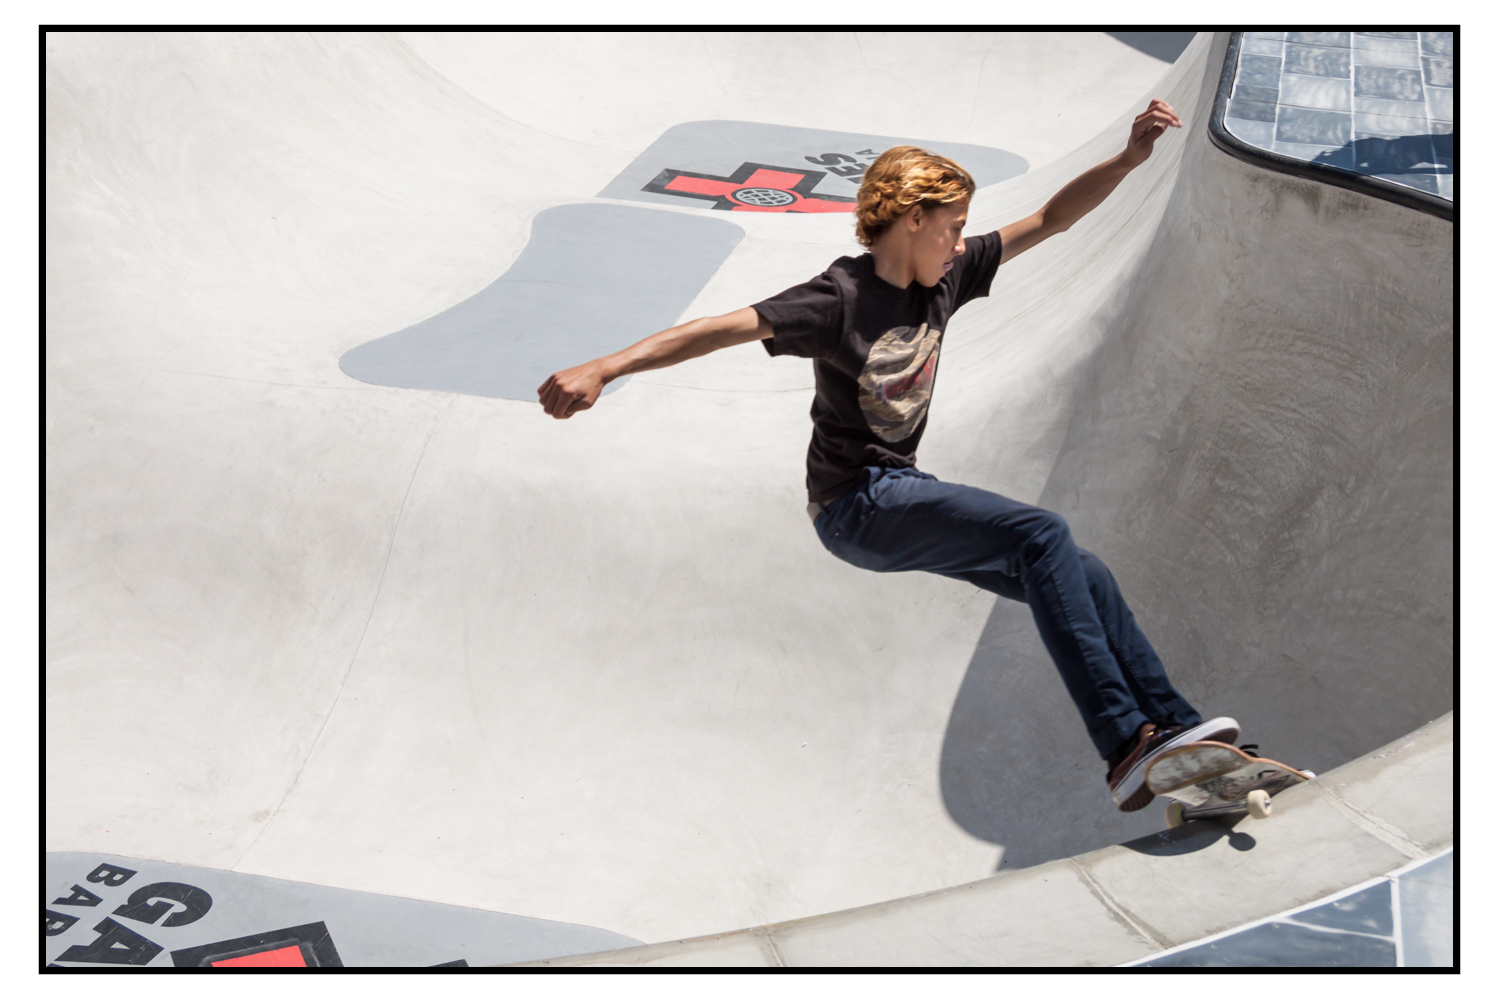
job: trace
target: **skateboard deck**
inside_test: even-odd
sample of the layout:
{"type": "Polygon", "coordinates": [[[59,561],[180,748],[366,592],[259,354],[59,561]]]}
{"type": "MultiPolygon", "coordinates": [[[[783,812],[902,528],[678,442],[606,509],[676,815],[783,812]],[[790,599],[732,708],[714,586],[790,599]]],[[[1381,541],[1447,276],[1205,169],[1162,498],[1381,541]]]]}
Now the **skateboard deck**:
{"type": "Polygon", "coordinates": [[[1173,827],[1192,819],[1249,814],[1257,820],[1271,815],[1270,797],[1314,777],[1313,773],[1300,770],[1270,759],[1257,757],[1229,744],[1206,741],[1188,744],[1168,751],[1151,763],[1144,779],[1152,792],[1175,800],[1168,808],[1168,824],[1173,827]]]}

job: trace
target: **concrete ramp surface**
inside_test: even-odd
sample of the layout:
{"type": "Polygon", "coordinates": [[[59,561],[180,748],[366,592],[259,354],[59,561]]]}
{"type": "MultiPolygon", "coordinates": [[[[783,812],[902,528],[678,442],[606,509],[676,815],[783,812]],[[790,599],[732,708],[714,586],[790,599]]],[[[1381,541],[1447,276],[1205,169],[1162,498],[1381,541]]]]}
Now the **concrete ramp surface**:
{"type": "MultiPolygon", "coordinates": [[[[738,122],[986,147],[1018,174],[979,190],[968,231],[981,234],[1034,211],[1066,181],[1121,149],[1131,117],[1160,95],[1186,122],[1086,220],[999,270],[992,293],[954,317],[919,461],[922,470],[1060,511],[1080,543],[1105,558],[1180,689],[1205,713],[1234,715],[1267,755],[1322,773],[1396,740],[1452,708],[1452,224],[1411,209],[1231,159],[1205,132],[1227,39],[1201,33],[1173,64],[1105,35],[108,35],[62,32],[47,37],[47,848],[86,874],[95,859],[141,859],[568,924],[567,941],[668,941],[864,906],[1065,858],[1162,830],[1161,808],[1116,813],[1087,737],[1023,607],[936,575],[863,573],[823,551],[803,510],[812,366],[747,345],[632,379],[589,412],[560,423],[526,400],[472,393],[459,381],[372,384],[344,373],[341,356],[471,301],[523,260],[536,220],[559,206],[614,206],[742,232],[712,275],[682,287],[683,319],[737,309],[804,280],[856,247],[845,210],[787,211],[778,176],[856,168],[861,149],[809,148],[801,163],[762,161],[755,203],[613,199],[608,186],[677,125],[738,122]],[[949,67],[935,93],[890,71],[926,60],[949,67]]],[[[526,259],[529,307],[544,317],[554,274],[562,340],[582,322],[568,289],[590,279],[564,255],[526,259]]],[[[556,347],[547,326],[505,331],[520,369],[527,344],[556,347]]],[[[509,962],[589,949],[539,946],[509,962]]]]}

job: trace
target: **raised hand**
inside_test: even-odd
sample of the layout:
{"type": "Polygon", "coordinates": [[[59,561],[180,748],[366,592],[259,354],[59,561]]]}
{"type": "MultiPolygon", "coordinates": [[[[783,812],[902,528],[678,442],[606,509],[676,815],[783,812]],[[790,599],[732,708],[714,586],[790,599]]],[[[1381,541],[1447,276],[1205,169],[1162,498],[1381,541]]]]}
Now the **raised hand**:
{"type": "Polygon", "coordinates": [[[1170,105],[1159,99],[1153,99],[1145,112],[1135,118],[1123,157],[1132,168],[1145,161],[1151,155],[1154,143],[1169,127],[1182,127],[1182,121],[1170,105]]]}

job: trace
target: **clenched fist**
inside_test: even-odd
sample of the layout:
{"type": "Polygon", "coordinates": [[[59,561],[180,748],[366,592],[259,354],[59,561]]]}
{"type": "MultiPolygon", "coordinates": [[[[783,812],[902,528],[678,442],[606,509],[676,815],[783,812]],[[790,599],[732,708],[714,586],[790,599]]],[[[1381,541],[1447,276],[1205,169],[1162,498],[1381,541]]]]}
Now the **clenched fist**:
{"type": "Polygon", "coordinates": [[[575,413],[592,408],[607,381],[600,374],[596,361],[552,374],[538,389],[540,401],[546,413],[558,419],[566,419],[575,413]]]}

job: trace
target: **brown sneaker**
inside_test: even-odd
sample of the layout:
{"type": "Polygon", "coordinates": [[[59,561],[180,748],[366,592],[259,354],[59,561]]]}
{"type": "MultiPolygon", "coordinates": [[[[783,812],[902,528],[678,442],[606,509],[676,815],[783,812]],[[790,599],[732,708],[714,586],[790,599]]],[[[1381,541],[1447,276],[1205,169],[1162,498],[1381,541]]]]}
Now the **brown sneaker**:
{"type": "Polygon", "coordinates": [[[1145,773],[1149,764],[1167,750],[1190,743],[1210,740],[1231,743],[1238,738],[1240,727],[1233,718],[1219,717],[1191,727],[1158,728],[1152,723],[1145,723],[1138,732],[1127,756],[1107,775],[1114,805],[1121,811],[1132,812],[1144,808],[1155,796],[1145,783],[1145,773]]]}

